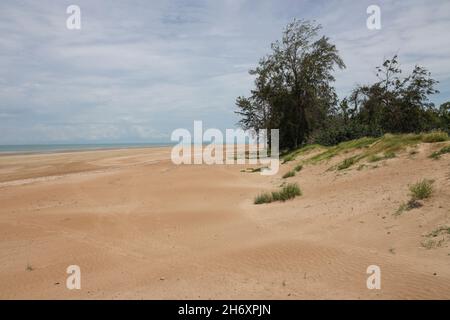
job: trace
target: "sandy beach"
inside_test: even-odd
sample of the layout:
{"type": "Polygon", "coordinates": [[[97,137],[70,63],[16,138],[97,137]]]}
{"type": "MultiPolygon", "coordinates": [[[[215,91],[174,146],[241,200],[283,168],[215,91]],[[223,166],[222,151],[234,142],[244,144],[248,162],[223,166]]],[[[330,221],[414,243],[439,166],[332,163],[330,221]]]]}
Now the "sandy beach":
{"type": "Polygon", "coordinates": [[[318,165],[306,165],[300,173],[288,180],[299,184],[304,195],[289,201],[260,205],[253,204],[254,197],[260,192],[275,189],[283,182],[282,175],[293,167],[294,163],[283,164],[278,175],[268,176],[240,171],[251,165],[174,165],[170,159],[170,148],[149,148],[24,155],[5,155],[0,157],[0,299],[291,299],[450,299],[450,247],[446,237],[438,248],[426,249],[422,244],[427,233],[450,222],[450,155],[445,155],[438,162],[427,157],[434,146],[422,143],[414,156],[404,153],[393,159],[384,160],[377,168],[337,172],[326,169],[343,159],[339,157],[318,165]],[[398,216],[393,214],[408,195],[408,185],[423,178],[434,179],[435,193],[422,207],[398,216]],[[77,264],[81,269],[81,290],[67,290],[66,285],[66,267],[77,264]],[[368,265],[378,265],[381,269],[381,290],[368,290],[366,285],[368,265]]]}

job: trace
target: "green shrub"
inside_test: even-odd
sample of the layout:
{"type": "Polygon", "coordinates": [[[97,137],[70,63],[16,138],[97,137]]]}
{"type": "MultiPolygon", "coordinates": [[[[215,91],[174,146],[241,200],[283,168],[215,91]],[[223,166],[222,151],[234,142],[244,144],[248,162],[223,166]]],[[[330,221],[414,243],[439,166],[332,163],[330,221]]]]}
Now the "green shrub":
{"type": "Polygon", "coordinates": [[[439,159],[441,155],[448,153],[450,153],[450,145],[444,147],[438,151],[434,152],[430,155],[430,158],[437,159],[439,159]]]}
{"type": "Polygon", "coordinates": [[[346,141],[357,139],[367,136],[371,136],[372,134],[367,126],[358,123],[353,121],[347,123],[339,119],[329,119],[327,125],[319,130],[315,131],[312,135],[312,139],[315,143],[326,146],[333,146],[346,141]]]}
{"type": "Polygon", "coordinates": [[[425,179],[419,182],[418,182],[410,187],[411,197],[412,200],[422,200],[430,197],[433,191],[433,189],[432,185],[433,181],[425,179]]]}
{"type": "Polygon", "coordinates": [[[449,137],[447,133],[443,131],[433,131],[429,133],[423,135],[422,140],[423,142],[430,143],[446,141],[450,138],[449,137]]]}
{"type": "Polygon", "coordinates": [[[303,169],[303,165],[302,164],[298,164],[300,165],[295,166],[294,170],[297,172],[301,171],[303,169]]]}
{"type": "Polygon", "coordinates": [[[289,171],[282,176],[283,180],[284,179],[295,176],[296,172],[295,174],[295,171],[291,170],[292,171],[289,171]]]}

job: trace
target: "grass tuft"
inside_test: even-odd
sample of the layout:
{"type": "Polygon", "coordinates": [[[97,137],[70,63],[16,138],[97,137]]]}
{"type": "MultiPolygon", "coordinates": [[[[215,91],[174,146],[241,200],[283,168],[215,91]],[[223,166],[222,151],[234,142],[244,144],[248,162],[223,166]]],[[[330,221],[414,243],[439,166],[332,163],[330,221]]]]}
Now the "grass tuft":
{"type": "Polygon", "coordinates": [[[286,155],[283,159],[283,164],[287,163],[287,162],[295,160],[296,156],[294,153],[293,153],[286,155]]]}
{"type": "Polygon", "coordinates": [[[285,201],[297,197],[295,196],[299,196],[302,194],[300,189],[296,183],[291,183],[293,184],[288,184],[286,185],[279,191],[272,192],[272,197],[274,201],[285,201]]]}
{"type": "Polygon", "coordinates": [[[436,237],[442,234],[449,234],[450,236],[450,227],[446,226],[441,226],[426,235],[426,237],[436,237]]]}
{"type": "Polygon", "coordinates": [[[430,197],[433,191],[433,185],[432,187],[433,180],[423,179],[424,180],[418,182],[410,187],[411,197],[412,200],[421,200],[426,199],[430,197]]]}
{"type": "Polygon", "coordinates": [[[377,162],[386,159],[391,159],[396,157],[396,156],[395,152],[391,151],[386,151],[383,156],[380,156],[376,154],[372,155],[368,157],[368,162],[377,162]]]}
{"type": "Polygon", "coordinates": [[[447,240],[449,239],[450,231],[450,227],[448,226],[440,226],[434,230],[424,236],[429,239],[426,240],[421,243],[423,247],[427,249],[431,249],[441,247],[445,242],[447,238],[447,240]],[[434,238],[441,237],[443,237],[438,240],[434,238]]]}
{"type": "Polygon", "coordinates": [[[270,193],[264,193],[260,194],[255,198],[254,203],[254,204],[258,204],[269,203],[275,201],[283,201],[283,202],[296,197],[302,195],[302,193],[299,187],[296,183],[290,183],[292,184],[287,184],[279,191],[274,191],[270,193]]]}
{"type": "Polygon", "coordinates": [[[297,172],[301,171],[303,169],[303,165],[302,164],[298,164],[300,165],[295,166],[294,170],[297,172]]]}
{"type": "Polygon", "coordinates": [[[262,193],[255,197],[254,204],[260,204],[269,203],[273,201],[272,197],[270,193],[262,193]]]}
{"type": "Polygon", "coordinates": [[[427,249],[431,249],[441,247],[445,240],[443,237],[442,239],[441,239],[437,241],[432,239],[428,239],[425,241],[424,241],[421,243],[423,247],[425,247],[427,249]]]}
{"type": "Polygon", "coordinates": [[[410,186],[410,194],[411,198],[406,203],[402,203],[394,214],[396,216],[401,215],[404,211],[408,211],[423,206],[423,204],[417,200],[422,200],[426,199],[430,197],[433,191],[432,183],[435,182],[432,180],[424,179],[410,186]]]}
{"type": "Polygon", "coordinates": [[[448,153],[450,153],[450,145],[442,148],[438,151],[433,152],[429,157],[433,159],[439,159],[441,155],[448,153]]]}
{"type": "Polygon", "coordinates": [[[298,149],[291,151],[287,153],[283,154],[283,164],[290,161],[295,160],[296,157],[300,155],[305,154],[313,150],[321,148],[325,148],[323,146],[316,144],[310,144],[312,145],[307,145],[298,149]]]}
{"type": "Polygon", "coordinates": [[[283,180],[284,179],[295,176],[296,172],[294,170],[290,170],[292,171],[289,171],[282,176],[283,180]]]}
{"type": "Polygon", "coordinates": [[[384,159],[391,159],[396,157],[396,156],[395,152],[391,151],[386,151],[384,154],[384,159]]]}
{"type": "Polygon", "coordinates": [[[377,155],[373,155],[368,158],[368,162],[377,162],[383,159],[384,158],[377,155]]]}
{"type": "Polygon", "coordinates": [[[414,199],[410,199],[408,202],[404,203],[402,203],[394,214],[396,216],[397,216],[401,215],[404,211],[408,211],[416,208],[420,208],[422,205],[420,202],[414,199]]]}
{"type": "Polygon", "coordinates": [[[240,170],[240,172],[251,173],[255,173],[260,172],[264,169],[269,168],[267,167],[266,167],[250,168],[252,167],[240,170]]]}
{"type": "Polygon", "coordinates": [[[356,163],[356,157],[353,157],[345,159],[342,163],[338,165],[337,169],[339,170],[343,170],[348,168],[354,164],[356,163]]]}

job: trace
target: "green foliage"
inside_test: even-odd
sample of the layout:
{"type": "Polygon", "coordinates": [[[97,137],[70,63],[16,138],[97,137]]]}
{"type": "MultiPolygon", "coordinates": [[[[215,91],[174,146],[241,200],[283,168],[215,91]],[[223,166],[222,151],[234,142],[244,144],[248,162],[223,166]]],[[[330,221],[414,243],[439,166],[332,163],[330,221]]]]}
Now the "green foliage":
{"type": "Polygon", "coordinates": [[[423,179],[410,187],[411,197],[411,199],[416,200],[422,200],[430,197],[433,191],[433,187],[432,186],[433,180],[423,179]]]}
{"type": "Polygon", "coordinates": [[[426,199],[430,197],[433,191],[432,183],[435,182],[432,180],[424,179],[410,186],[410,194],[411,198],[406,203],[402,203],[394,214],[398,216],[405,211],[413,210],[412,209],[421,207],[422,203],[417,200],[421,200],[426,199]]]}
{"type": "Polygon", "coordinates": [[[417,133],[425,131],[437,130],[424,136],[425,141],[432,142],[449,140],[447,134],[450,130],[450,102],[444,104],[438,109],[428,101],[428,96],[438,92],[434,88],[437,83],[425,68],[417,66],[410,75],[403,78],[400,77],[401,72],[397,58],[396,56],[385,61],[382,66],[376,68],[379,81],[371,85],[359,86],[355,88],[350,96],[342,100],[338,107],[327,119],[324,126],[320,128],[313,134],[312,141],[326,145],[333,145],[345,141],[365,136],[381,136],[386,133],[417,133]]]}
{"type": "Polygon", "coordinates": [[[313,22],[295,20],[287,25],[280,40],[271,44],[271,52],[259,61],[258,65],[254,70],[250,70],[250,74],[255,76],[255,86],[249,97],[238,97],[236,101],[237,112],[241,117],[239,124],[244,128],[258,130],[264,128],[270,129],[275,128],[279,129],[280,149],[294,149],[305,143],[311,132],[322,125],[338,98],[332,85],[335,80],[333,74],[336,68],[346,68],[335,47],[328,38],[319,34],[321,27],[313,22]]]}
{"type": "Polygon", "coordinates": [[[316,155],[309,159],[308,162],[312,163],[316,163],[324,160],[328,160],[341,153],[355,149],[362,149],[368,147],[379,139],[375,138],[363,137],[363,138],[358,139],[350,141],[343,142],[333,147],[327,149],[323,152],[316,155]]]}
{"type": "Polygon", "coordinates": [[[299,164],[295,166],[294,170],[297,172],[301,171],[303,169],[303,165],[301,164],[299,164]]]}
{"type": "Polygon", "coordinates": [[[284,179],[295,176],[296,172],[294,170],[290,170],[292,171],[289,171],[282,176],[283,180],[284,179]]]}
{"type": "Polygon", "coordinates": [[[356,121],[344,120],[340,114],[335,115],[330,115],[323,126],[317,129],[312,135],[311,139],[314,143],[319,144],[326,146],[331,146],[336,145],[342,142],[357,139],[366,136],[378,136],[378,134],[374,134],[369,131],[366,125],[359,123],[356,121]]]}
{"type": "MultiPolygon", "coordinates": [[[[328,146],[338,146],[343,142],[368,137],[381,137],[388,133],[396,134],[435,131],[422,136],[425,142],[447,141],[450,130],[450,101],[437,108],[429,101],[429,97],[438,92],[435,88],[438,83],[424,67],[416,66],[410,74],[403,75],[397,55],[384,61],[376,70],[378,79],[375,83],[357,86],[350,95],[339,102],[333,86],[335,79],[333,75],[335,68],[346,68],[337,50],[327,37],[318,35],[322,27],[311,22],[294,20],[285,29],[280,40],[272,44],[272,51],[259,61],[258,66],[249,73],[255,76],[255,86],[249,97],[238,97],[236,101],[237,112],[241,117],[239,124],[245,129],[279,129],[280,150],[294,150],[308,142],[328,146]]],[[[332,158],[339,148],[333,147],[326,153],[316,159],[332,158]]],[[[293,161],[296,155],[295,151],[285,156],[284,162],[293,161]]],[[[391,157],[396,150],[388,150],[391,157]]]]}
{"type": "Polygon", "coordinates": [[[323,161],[329,160],[338,155],[354,151],[359,153],[358,154],[345,160],[338,165],[338,170],[345,169],[357,163],[363,159],[367,159],[368,162],[376,162],[385,159],[396,157],[396,153],[402,150],[415,145],[421,142],[422,136],[421,134],[386,134],[380,138],[372,138],[366,137],[354,140],[343,142],[335,146],[327,148],[323,151],[303,161],[305,163],[310,163],[314,164],[323,161]],[[379,155],[383,153],[383,157],[379,155]]]}
{"type": "Polygon", "coordinates": [[[260,204],[269,203],[273,201],[272,197],[270,193],[261,193],[255,197],[254,204],[260,204]]]}
{"type": "Polygon", "coordinates": [[[296,156],[295,154],[291,153],[287,155],[283,158],[283,164],[288,162],[291,161],[295,160],[296,156]]]}
{"type": "Polygon", "coordinates": [[[295,196],[299,196],[302,194],[300,189],[296,183],[292,183],[284,186],[281,191],[278,191],[272,192],[272,195],[273,201],[285,201],[297,197],[295,196]]]}
{"type": "Polygon", "coordinates": [[[318,144],[310,144],[299,148],[295,149],[291,151],[283,153],[282,156],[283,156],[283,160],[288,160],[283,162],[286,162],[294,160],[295,160],[295,158],[301,155],[307,154],[309,152],[314,150],[323,148],[324,147],[318,144]]]}
{"type": "Polygon", "coordinates": [[[340,170],[346,169],[355,164],[356,160],[356,158],[354,157],[349,158],[345,159],[342,163],[338,165],[337,169],[340,170]]]}
{"type": "Polygon", "coordinates": [[[450,153],[450,145],[442,148],[438,151],[433,152],[430,156],[430,158],[437,159],[439,159],[441,155],[448,153],[450,153]]]}

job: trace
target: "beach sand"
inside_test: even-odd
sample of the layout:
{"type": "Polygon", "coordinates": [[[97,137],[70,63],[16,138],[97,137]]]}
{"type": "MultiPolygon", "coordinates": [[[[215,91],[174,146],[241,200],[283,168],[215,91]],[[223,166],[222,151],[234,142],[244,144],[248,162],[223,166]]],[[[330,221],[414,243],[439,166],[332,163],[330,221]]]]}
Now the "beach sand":
{"type": "Polygon", "coordinates": [[[342,158],[316,165],[306,165],[301,172],[285,181],[298,183],[304,194],[290,201],[260,205],[253,205],[254,196],[261,192],[277,189],[283,181],[282,174],[293,168],[294,162],[283,165],[276,176],[263,176],[258,173],[246,173],[241,170],[252,165],[173,165],[170,159],[170,148],[150,148],[45,154],[0,156],[0,299],[335,299],[450,299],[450,247],[445,234],[438,248],[426,249],[421,243],[428,239],[424,235],[443,225],[450,225],[450,155],[444,156],[438,161],[427,158],[433,146],[423,144],[415,156],[403,154],[396,158],[381,162],[377,168],[359,170],[331,171],[326,170],[342,158]],[[393,215],[401,203],[408,199],[408,186],[423,178],[434,179],[435,193],[420,207],[397,216],[393,215]],[[67,290],[66,285],[68,265],[78,265],[81,269],[81,290],[67,290]],[[371,264],[381,267],[381,290],[369,290],[366,285],[367,269],[371,264]]]}

